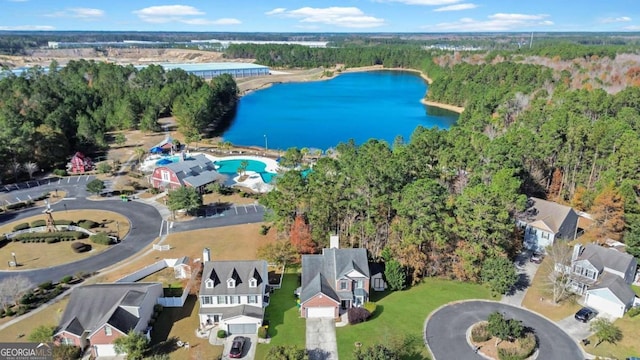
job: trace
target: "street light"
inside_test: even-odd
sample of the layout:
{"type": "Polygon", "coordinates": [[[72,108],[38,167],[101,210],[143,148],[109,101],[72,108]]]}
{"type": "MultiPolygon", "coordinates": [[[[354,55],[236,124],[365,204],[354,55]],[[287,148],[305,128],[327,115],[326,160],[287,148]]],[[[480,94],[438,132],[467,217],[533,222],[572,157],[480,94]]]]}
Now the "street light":
{"type": "Polygon", "coordinates": [[[268,139],[266,134],[264,134],[265,146],[265,152],[268,151],[268,139]]]}
{"type": "Polygon", "coordinates": [[[18,264],[16,259],[16,255],[15,252],[13,252],[11,253],[12,257],[14,266],[17,266],[18,264]]]}

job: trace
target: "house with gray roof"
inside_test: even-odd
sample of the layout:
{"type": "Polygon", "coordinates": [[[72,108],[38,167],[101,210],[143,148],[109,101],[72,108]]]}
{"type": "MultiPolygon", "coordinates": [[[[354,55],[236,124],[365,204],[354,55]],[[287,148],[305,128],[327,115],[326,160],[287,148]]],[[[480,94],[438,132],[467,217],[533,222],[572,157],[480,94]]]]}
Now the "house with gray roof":
{"type": "Polygon", "coordinates": [[[351,307],[361,306],[369,300],[370,282],[370,272],[366,249],[360,248],[341,249],[336,247],[323,249],[321,254],[302,255],[302,281],[300,295],[300,313],[303,318],[311,318],[326,317],[335,318],[351,307]]]}
{"type": "Polygon", "coordinates": [[[104,356],[115,356],[116,354],[113,344],[118,337],[126,336],[131,330],[144,333],[148,336],[151,329],[149,321],[152,317],[158,298],[163,295],[162,283],[116,283],[112,284],[96,284],[82,286],[74,289],[53,337],[56,343],[77,346],[84,349],[90,346],[93,357],[104,356]]]}
{"type": "Polygon", "coordinates": [[[553,244],[556,239],[572,240],[576,238],[578,227],[578,214],[570,207],[553,202],[533,197],[527,200],[527,207],[525,211],[518,216],[517,223],[520,227],[524,229],[524,248],[534,251],[544,251],[545,248],[553,244]]]}
{"type": "Polygon", "coordinates": [[[162,166],[156,167],[150,177],[150,182],[154,188],[162,190],[170,190],[186,186],[196,188],[200,193],[209,184],[224,177],[216,171],[217,167],[213,162],[203,154],[199,154],[192,157],[187,157],[183,154],[181,154],[178,162],[176,162],[162,166]]]}
{"type": "Polygon", "coordinates": [[[636,297],[630,286],[634,280],[637,267],[637,261],[632,255],[621,252],[617,249],[604,247],[596,244],[590,244],[584,245],[576,244],[573,250],[571,263],[569,288],[574,292],[581,295],[585,295],[585,305],[616,317],[622,317],[627,310],[635,303],[636,297]]]}
{"type": "Polygon", "coordinates": [[[205,261],[199,295],[200,308],[199,313],[201,328],[211,328],[215,326],[219,329],[224,330],[229,334],[256,334],[258,329],[262,324],[264,313],[264,309],[268,304],[268,272],[266,260],[251,260],[249,261],[205,261]]]}

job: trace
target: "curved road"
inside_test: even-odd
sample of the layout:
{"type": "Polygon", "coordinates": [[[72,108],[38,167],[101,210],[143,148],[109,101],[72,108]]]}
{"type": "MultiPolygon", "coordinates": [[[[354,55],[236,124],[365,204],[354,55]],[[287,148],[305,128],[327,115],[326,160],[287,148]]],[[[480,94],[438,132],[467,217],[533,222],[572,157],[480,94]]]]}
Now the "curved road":
{"type": "MultiPolygon", "coordinates": [[[[28,194],[34,197],[44,192],[56,189],[67,191],[67,198],[51,206],[55,218],[60,218],[65,210],[95,209],[113,211],[121,214],[128,218],[131,223],[131,227],[129,232],[120,243],[97,255],[71,263],[65,264],[43,269],[25,270],[0,271],[0,280],[19,274],[28,277],[33,283],[38,284],[47,281],[57,281],[67,275],[72,275],[79,272],[94,273],[117,263],[134,255],[150,244],[154,239],[158,237],[163,219],[156,208],[139,201],[104,200],[94,201],[86,200],[86,184],[94,177],[82,175],[51,182],[46,185],[6,189],[1,196],[5,201],[14,202],[18,199],[26,199],[28,194]]],[[[233,206],[219,212],[214,216],[200,218],[192,221],[181,223],[175,223],[170,232],[179,232],[205,228],[210,228],[263,221],[264,208],[260,206],[246,205],[248,206],[233,206]]],[[[39,207],[0,215],[0,223],[19,220],[28,217],[42,214],[43,207],[39,207]]],[[[46,248],[43,252],[39,255],[46,256],[46,248]]]]}
{"type": "Polygon", "coordinates": [[[486,301],[467,301],[444,306],[433,313],[427,321],[425,333],[425,339],[433,355],[435,360],[458,359],[462,360],[471,359],[485,359],[473,351],[466,338],[466,331],[472,325],[480,321],[486,320],[492,312],[501,311],[506,317],[521,320],[525,326],[533,328],[539,340],[539,350],[538,359],[547,359],[580,360],[584,359],[584,354],[572,338],[552,322],[532,312],[506,304],[486,301]]]}

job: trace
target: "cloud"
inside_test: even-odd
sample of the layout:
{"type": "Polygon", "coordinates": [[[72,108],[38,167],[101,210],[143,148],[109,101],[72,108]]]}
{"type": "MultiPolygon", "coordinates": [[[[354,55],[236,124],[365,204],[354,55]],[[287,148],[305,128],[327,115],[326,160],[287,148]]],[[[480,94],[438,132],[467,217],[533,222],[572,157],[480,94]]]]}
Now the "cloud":
{"type": "Polygon", "coordinates": [[[623,30],[630,31],[640,31],[640,25],[632,25],[624,27],[623,26],[623,30]]]}
{"type": "Polygon", "coordinates": [[[269,12],[279,16],[298,19],[301,23],[310,24],[321,24],[330,25],[348,28],[369,28],[381,26],[385,24],[384,19],[378,18],[364,14],[359,8],[353,7],[338,7],[318,8],[305,7],[294,10],[276,9],[269,12]]]}
{"type": "Polygon", "coordinates": [[[20,25],[18,26],[0,26],[0,31],[42,31],[55,30],[55,27],[46,25],[20,25]]]}
{"type": "Polygon", "coordinates": [[[224,18],[213,20],[195,16],[199,16],[206,15],[206,13],[192,6],[182,5],[162,5],[158,6],[153,6],[133,11],[142,21],[150,23],[165,23],[176,22],[191,25],[232,25],[241,24],[240,20],[232,18],[224,18]]]}
{"type": "Polygon", "coordinates": [[[401,3],[407,5],[412,5],[433,6],[438,6],[454,4],[458,3],[462,0],[377,0],[377,2],[396,3],[401,3]]]}
{"type": "Polygon", "coordinates": [[[477,5],[472,3],[463,3],[461,4],[455,4],[437,8],[432,11],[436,12],[453,11],[458,11],[472,9],[477,8],[477,5]]]}
{"type": "Polygon", "coordinates": [[[62,11],[58,11],[53,13],[46,14],[45,17],[68,17],[89,20],[95,19],[103,17],[105,13],[103,9],[87,8],[69,8],[62,11]]]}
{"type": "Polygon", "coordinates": [[[623,17],[610,17],[604,18],[599,21],[602,23],[607,23],[626,22],[630,22],[632,19],[630,17],[626,16],[621,16],[623,17]]]}
{"type": "Polygon", "coordinates": [[[265,15],[275,15],[284,13],[286,10],[286,8],[276,8],[272,10],[265,13],[265,15]]]}
{"type": "Polygon", "coordinates": [[[545,19],[550,16],[546,14],[538,14],[534,15],[528,14],[506,13],[498,13],[488,16],[488,20],[476,20],[472,18],[462,18],[458,21],[435,24],[423,27],[435,31],[444,31],[465,32],[480,31],[478,32],[490,31],[514,31],[539,26],[550,26],[554,24],[552,21],[545,19]]]}

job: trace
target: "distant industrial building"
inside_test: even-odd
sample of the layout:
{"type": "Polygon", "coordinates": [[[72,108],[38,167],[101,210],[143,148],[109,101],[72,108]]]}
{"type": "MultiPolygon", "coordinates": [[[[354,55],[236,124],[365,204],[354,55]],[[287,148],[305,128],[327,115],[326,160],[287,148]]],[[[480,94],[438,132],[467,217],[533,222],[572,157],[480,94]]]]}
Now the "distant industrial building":
{"type": "Polygon", "coordinates": [[[323,48],[327,47],[328,41],[271,41],[249,40],[222,40],[213,39],[209,40],[193,40],[190,42],[199,44],[206,43],[221,44],[222,49],[228,48],[230,44],[253,44],[264,45],[275,44],[294,45],[298,45],[310,47],[315,48],[323,48]]]}
{"type": "MultiPolygon", "coordinates": [[[[206,79],[210,79],[223,74],[228,74],[235,78],[270,75],[270,71],[269,67],[261,65],[249,63],[227,62],[219,62],[217,63],[169,63],[157,64],[163,67],[166,72],[175,69],[181,69],[189,73],[206,79]]],[[[143,65],[138,68],[144,67],[143,65]]]]}

